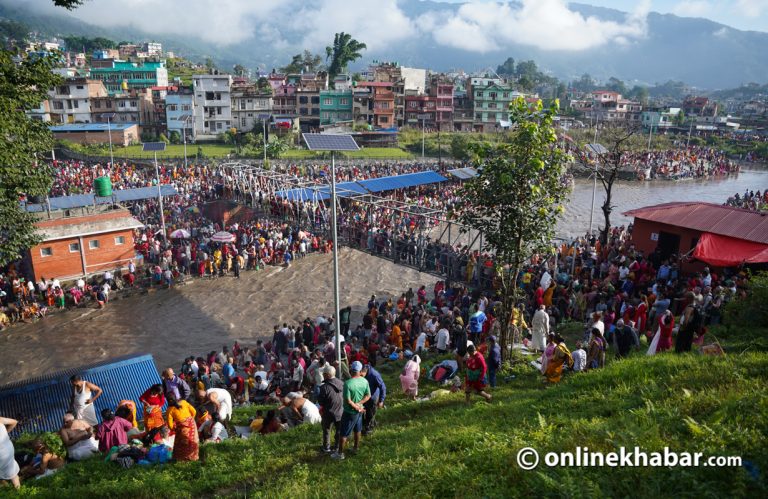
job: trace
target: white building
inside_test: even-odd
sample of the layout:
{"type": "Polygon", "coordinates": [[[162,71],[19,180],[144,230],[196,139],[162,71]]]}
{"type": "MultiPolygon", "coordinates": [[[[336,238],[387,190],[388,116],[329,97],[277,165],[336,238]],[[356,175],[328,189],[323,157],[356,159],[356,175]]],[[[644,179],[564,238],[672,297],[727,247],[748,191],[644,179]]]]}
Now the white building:
{"type": "Polygon", "coordinates": [[[49,91],[49,112],[51,121],[59,123],[89,123],[94,122],[91,112],[91,99],[97,97],[104,97],[108,95],[102,81],[83,78],[68,79],[68,80],[49,91]]]}
{"type": "Polygon", "coordinates": [[[252,130],[257,122],[260,122],[259,115],[270,115],[273,101],[271,92],[266,92],[260,91],[252,84],[248,85],[237,85],[232,87],[231,95],[232,101],[232,106],[233,126],[240,132],[247,132],[252,130]]]}
{"type": "Polygon", "coordinates": [[[146,52],[150,56],[162,56],[162,44],[157,42],[147,42],[143,44],[143,52],[146,52]]]}
{"type": "Polygon", "coordinates": [[[199,139],[213,138],[219,134],[228,130],[233,126],[231,94],[232,76],[228,75],[211,74],[211,75],[193,75],[195,136],[199,139]]]}
{"type": "Polygon", "coordinates": [[[401,67],[401,76],[403,80],[404,87],[404,91],[409,92],[407,91],[415,92],[419,95],[423,95],[425,93],[426,85],[426,69],[401,67]]]}

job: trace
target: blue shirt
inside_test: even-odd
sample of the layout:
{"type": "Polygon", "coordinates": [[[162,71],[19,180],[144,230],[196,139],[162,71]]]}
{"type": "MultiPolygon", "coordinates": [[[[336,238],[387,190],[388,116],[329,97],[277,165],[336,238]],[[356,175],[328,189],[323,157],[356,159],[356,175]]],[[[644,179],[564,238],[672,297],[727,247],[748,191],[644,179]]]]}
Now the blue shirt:
{"type": "Polygon", "coordinates": [[[235,370],[234,368],[231,364],[227,363],[223,366],[223,375],[226,383],[229,384],[230,378],[234,376],[235,374],[235,370]]]}
{"type": "Polygon", "coordinates": [[[365,377],[369,384],[372,399],[378,398],[379,403],[383,403],[386,397],[386,386],[383,379],[378,371],[373,368],[374,367],[368,366],[368,372],[365,377]]]}
{"type": "Polygon", "coordinates": [[[483,324],[487,320],[487,316],[482,311],[478,311],[471,316],[469,320],[470,332],[474,333],[478,333],[482,332],[483,324]]]}

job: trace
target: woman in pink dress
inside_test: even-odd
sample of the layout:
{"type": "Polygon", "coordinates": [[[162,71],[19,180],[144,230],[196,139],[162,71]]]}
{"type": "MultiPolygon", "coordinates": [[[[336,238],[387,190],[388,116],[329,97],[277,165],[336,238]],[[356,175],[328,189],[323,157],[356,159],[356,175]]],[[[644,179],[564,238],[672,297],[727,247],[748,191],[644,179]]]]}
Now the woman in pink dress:
{"type": "Polygon", "coordinates": [[[418,355],[414,355],[405,365],[402,373],[400,376],[401,385],[404,393],[412,400],[414,400],[418,394],[418,381],[420,373],[420,358],[418,355]]]}

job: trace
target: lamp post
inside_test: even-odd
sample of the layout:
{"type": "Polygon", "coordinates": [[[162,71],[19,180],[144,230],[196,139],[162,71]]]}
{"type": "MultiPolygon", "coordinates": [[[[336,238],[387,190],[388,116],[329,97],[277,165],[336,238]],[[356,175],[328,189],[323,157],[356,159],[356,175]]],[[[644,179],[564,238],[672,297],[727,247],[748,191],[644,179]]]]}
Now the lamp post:
{"type": "Polygon", "coordinates": [[[323,150],[332,152],[331,179],[331,197],[332,217],[333,265],[334,305],[336,334],[335,339],[335,345],[336,357],[339,368],[337,372],[340,378],[341,366],[341,343],[339,281],[338,258],[337,219],[337,211],[336,206],[337,200],[335,170],[335,151],[357,151],[359,148],[353,138],[349,135],[304,133],[302,136],[309,150],[314,151],[323,150]]]}
{"type": "Polygon", "coordinates": [[[165,151],[166,145],[164,142],[151,142],[143,144],[143,152],[154,152],[154,159],[156,174],[157,190],[160,214],[162,231],[163,233],[163,245],[166,246],[167,236],[164,215],[163,198],[162,200],[161,185],[159,175],[159,168],[157,158],[157,151],[165,151]]]}
{"type": "Polygon", "coordinates": [[[184,149],[184,166],[186,170],[188,162],[187,151],[187,147],[186,132],[189,127],[190,129],[190,123],[193,122],[193,115],[182,115],[176,119],[184,124],[182,128],[183,141],[184,149]]]}
{"type": "Polygon", "coordinates": [[[111,134],[111,119],[115,117],[116,113],[104,113],[100,116],[107,119],[110,154],[110,167],[114,168],[113,148],[111,134]]]}
{"type": "Polygon", "coordinates": [[[266,169],[267,157],[267,141],[266,136],[267,132],[266,125],[267,121],[271,118],[271,114],[259,114],[258,119],[262,121],[262,126],[263,148],[263,165],[266,169]]]}
{"type": "Polygon", "coordinates": [[[426,119],[429,118],[429,114],[423,113],[424,114],[419,114],[417,117],[422,120],[422,152],[421,156],[423,161],[425,157],[425,127],[426,119]]]}

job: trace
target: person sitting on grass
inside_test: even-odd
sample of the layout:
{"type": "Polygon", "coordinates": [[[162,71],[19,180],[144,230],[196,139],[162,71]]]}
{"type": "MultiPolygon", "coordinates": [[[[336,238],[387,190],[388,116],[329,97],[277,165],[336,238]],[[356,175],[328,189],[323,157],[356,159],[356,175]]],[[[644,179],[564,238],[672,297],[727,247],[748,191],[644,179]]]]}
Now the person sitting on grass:
{"type": "Polygon", "coordinates": [[[59,432],[62,441],[67,451],[67,456],[69,460],[77,461],[89,458],[98,453],[98,445],[93,437],[93,432],[91,427],[85,420],[77,420],[72,413],[65,413],[62,427],[59,432]]]}
{"type": "Polygon", "coordinates": [[[487,366],[484,358],[481,353],[477,351],[474,343],[467,346],[467,352],[468,356],[465,362],[466,369],[465,382],[466,403],[470,403],[470,396],[473,391],[483,397],[487,402],[491,402],[492,396],[484,391],[486,384],[487,366]]]}
{"type": "Polygon", "coordinates": [[[202,424],[199,428],[200,437],[203,442],[212,443],[219,443],[228,438],[228,433],[223,423],[219,419],[218,414],[214,412],[209,419],[202,424]]]}

